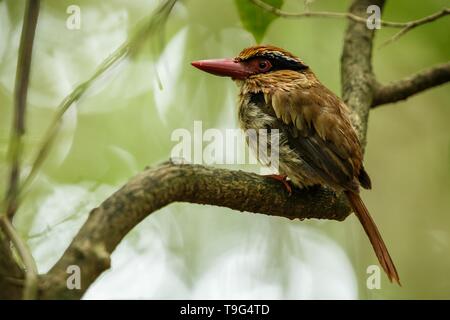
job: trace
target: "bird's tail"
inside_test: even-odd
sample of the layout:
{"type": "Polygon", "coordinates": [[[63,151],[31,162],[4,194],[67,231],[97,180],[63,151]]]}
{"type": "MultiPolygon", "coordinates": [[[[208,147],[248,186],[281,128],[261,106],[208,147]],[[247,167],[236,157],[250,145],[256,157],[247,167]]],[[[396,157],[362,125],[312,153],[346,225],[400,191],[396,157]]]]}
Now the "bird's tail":
{"type": "Polygon", "coordinates": [[[400,285],[399,277],[397,271],[381,236],[375,223],[369,213],[359,194],[349,191],[344,191],[355,213],[363,227],[372,245],[379,262],[388,276],[390,281],[395,281],[400,285]]]}

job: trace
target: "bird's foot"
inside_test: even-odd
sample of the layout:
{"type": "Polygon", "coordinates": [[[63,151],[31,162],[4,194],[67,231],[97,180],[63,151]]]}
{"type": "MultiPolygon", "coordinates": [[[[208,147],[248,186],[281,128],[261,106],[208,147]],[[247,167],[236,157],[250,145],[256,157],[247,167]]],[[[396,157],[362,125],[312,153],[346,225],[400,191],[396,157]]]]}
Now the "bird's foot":
{"type": "Polygon", "coordinates": [[[288,191],[289,195],[289,197],[292,193],[292,188],[287,179],[287,175],[271,174],[267,175],[265,175],[263,176],[269,178],[282,182],[287,191],[288,191]]]}

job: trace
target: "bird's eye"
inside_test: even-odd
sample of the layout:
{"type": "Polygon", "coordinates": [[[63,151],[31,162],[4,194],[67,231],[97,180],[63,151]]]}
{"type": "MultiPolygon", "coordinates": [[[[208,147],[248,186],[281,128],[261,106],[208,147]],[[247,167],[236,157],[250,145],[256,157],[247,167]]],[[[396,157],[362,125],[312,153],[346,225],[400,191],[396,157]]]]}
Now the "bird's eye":
{"type": "Polygon", "coordinates": [[[268,71],[271,67],[271,65],[269,61],[265,60],[261,60],[258,62],[258,66],[259,70],[265,72],[263,71],[268,71]]]}

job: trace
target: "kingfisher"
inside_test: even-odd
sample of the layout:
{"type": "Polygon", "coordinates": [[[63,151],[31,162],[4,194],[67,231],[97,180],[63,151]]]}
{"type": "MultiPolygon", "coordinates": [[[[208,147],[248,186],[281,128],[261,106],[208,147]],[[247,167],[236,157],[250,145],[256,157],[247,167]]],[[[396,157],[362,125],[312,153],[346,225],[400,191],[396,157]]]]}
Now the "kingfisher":
{"type": "MultiPolygon", "coordinates": [[[[371,180],[363,165],[363,154],[362,147],[351,121],[349,108],[340,98],[318,80],[312,69],[299,58],[286,50],[270,45],[260,45],[243,49],[237,57],[229,59],[216,59],[193,61],[192,65],[201,70],[219,76],[230,77],[239,87],[238,116],[241,129],[262,132],[269,130],[278,132],[279,174],[270,176],[282,181],[291,192],[287,179],[297,188],[305,188],[316,185],[328,187],[336,192],[345,194],[351,207],[362,225],[372,245],[379,262],[391,282],[395,281],[400,285],[398,273],[380,233],[360,195],[360,188],[371,189],[371,180]]],[[[261,163],[265,164],[265,159],[258,159],[261,163]]],[[[267,140],[270,149],[271,141],[267,140]]]]}

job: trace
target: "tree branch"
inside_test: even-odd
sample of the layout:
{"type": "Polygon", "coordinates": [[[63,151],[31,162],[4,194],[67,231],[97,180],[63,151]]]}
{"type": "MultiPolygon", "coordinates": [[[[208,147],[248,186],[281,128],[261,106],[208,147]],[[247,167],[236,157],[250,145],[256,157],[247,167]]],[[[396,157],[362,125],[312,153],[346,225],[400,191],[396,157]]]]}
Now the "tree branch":
{"type": "Polygon", "coordinates": [[[417,73],[404,79],[398,80],[385,85],[376,83],[374,87],[374,98],[372,104],[373,108],[381,105],[395,102],[407,99],[411,96],[426,90],[430,88],[435,87],[450,81],[450,61],[430,68],[417,73]]]}
{"type": "Polygon", "coordinates": [[[11,167],[10,178],[8,188],[4,202],[5,209],[8,217],[12,218],[17,208],[17,198],[19,190],[20,165],[22,150],[22,137],[25,132],[25,126],[26,106],[33,45],[36,26],[39,13],[40,0],[31,0],[27,2],[25,10],[17,63],[15,84],[14,93],[14,110],[13,127],[10,140],[8,153],[11,160],[11,167]]]}
{"type": "MultiPolygon", "coordinates": [[[[284,11],[269,4],[262,0],[249,0],[262,9],[280,17],[291,18],[318,17],[341,18],[346,18],[354,22],[366,24],[368,19],[363,17],[367,15],[366,9],[370,4],[366,7],[364,11],[360,11],[357,15],[351,12],[344,12],[312,11],[300,12],[296,13],[284,11]]],[[[407,22],[396,22],[379,20],[382,27],[403,28],[399,32],[382,45],[386,45],[415,28],[419,26],[436,20],[450,14],[450,8],[445,8],[440,11],[420,19],[407,22]]]]}
{"type": "Polygon", "coordinates": [[[62,257],[43,278],[41,298],[48,299],[56,298],[73,299],[80,298],[93,281],[110,266],[110,255],[128,232],[151,213],[173,202],[185,202],[220,206],[238,210],[297,219],[309,218],[343,220],[350,214],[345,198],[337,195],[329,189],[318,187],[305,190],[295,189],[291,197],[278,182],[257,174],[189,164],[174,164],[170,162],[154,168],[148,169],[134,177],[124,186],[91,212],[87,220],[62,257]],[[70,264],[80,266],[82,290],[68,290],[66,286],[67,268],[70,264]]]}
{"type": "Polygon", "coordinates": [[[9,240],[0,227],[0,300],[11,299],[17,300],[22,298],[23,285],[24,281],[24,273],[23,271],[16,262],[13,256],[9,240]]]}
{"type": "Polygon", "coordinates": [[[393,42],[408,32],[417,27],[427,23],[432,22],[440,18],[450,14],[450,8],[445,8],[440,11],[430,15],[417,20],[412,21],[405,23],[405,24],[404,28],[397,33],[392,37],[383,43],[381,46],[384,46],[389,44],[393,42]]]}
{"type": "Polygon", "coordinates": [[[22,261],[26,268],[26,272],[24,284],[23,289],[23,293],[22,297],[26,300],[31,300],[36,298],[38,275],[37,277],[38,272],[36,264],[34,259],[25,241],[22,240],[22,239],[15,229],[6,215],[2,215],[0,218],[0,226],[4,232],[8,237],[10,239],[22,260],[22,261]]]}
{"type": "MultiPolygon", "coordinates": [[[[368,119],[370,108],[372,104],[374,76],[372,69],[372,54],[374,30],[368,29],[365,25],[351,20],[345,34],[343,51],[341,57],[341,72],[342,94],[343,98],[346,103],[353,111],[352,116],[353,124],[357,130],[362,145],[366,146],[366,136],[368,119]]],[[[368,6],[373,4],[378,6],[382,9],[384,5],[384,0],[371,1],[369,0],[355,0],[351,6],[349,12],[355,15],[361,15],[365,13],[368,6]]]]}
{"type": "Polygon", "coordinates": [[[35,262],[25,242],[18,234],[12,225],[11,221],[17,209],[18,202],[20,171],[23,143],[22,138],[25,132],[25,122],[28,87],[31,66],[32,52],[40,4],[40,0],[29,0],[26,4],[23,21],[16,72],[16,76],[14,92],[14,111],[13,124],[8,153],[11,160],[11,167],[9,183],[7,190],[0,213],[0,227],[2,230],[0,237],[1,243],[0,254],[2,259],[5,259],[0,269],[1,274],[0,279],[1,291],[8,290],[0,295],[6,298],[16,299],[19,298],[18,293],[23,287],[23,298],[27,299],[31,299],[35,298],[37,286],[37,270],[35,262]],[[11,249],[9,246],[10,240],[14,247],[17,251],[26,269],[25,280],[23,286],[13,286],[12,280],[21,278],[23,274],[12,255],[11,249]]]}

